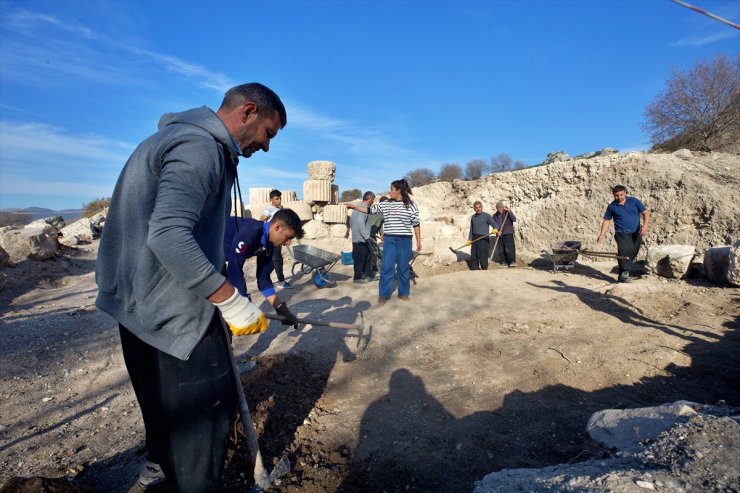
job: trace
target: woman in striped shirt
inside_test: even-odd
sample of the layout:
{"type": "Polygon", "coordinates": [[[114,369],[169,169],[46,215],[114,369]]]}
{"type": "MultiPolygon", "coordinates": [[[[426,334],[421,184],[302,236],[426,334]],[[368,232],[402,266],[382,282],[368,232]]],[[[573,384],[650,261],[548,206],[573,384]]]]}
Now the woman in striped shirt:
{"type": "Polygon", "coordinates": [[[383,217],[384,234],[383,239],[383,253],[379,286],[379,294],[378,303],[383,304],[390,298],[393,287],[393,275],[396,268],[398,273],[398,297],[404,301],[409,301],[410,287],[410,275],[409,266],[412,255],[412,236],[416,237],[416,250],[421,251],[422,247],[420,233],[420,224],[418,208],[410,197],[412,193],[406,179],[392,181],[390,189],[390,200],[374,204],[369,207],[360,206],[352,203],[345,203],[346,207],[366,213],[381,213],[383,217]]]}

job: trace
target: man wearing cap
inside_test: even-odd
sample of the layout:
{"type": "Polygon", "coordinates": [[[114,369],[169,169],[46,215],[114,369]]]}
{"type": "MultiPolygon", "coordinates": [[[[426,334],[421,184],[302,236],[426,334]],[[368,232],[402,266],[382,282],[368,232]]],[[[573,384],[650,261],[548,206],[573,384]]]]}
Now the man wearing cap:
{"type": "Polygon", "coordinates": [[[498,255],[498,260],[500,263],[501,267],[516,267],[516,251],[514,239],[514,228],[513,224],[516,220],[514,213],[500,201],[496,205],[496,212],[492,217],[496,226],[493,227],[498,230],[499,237],[497,251],[492,252],[494,257],[498,255]]]}
{"type": "Polygon", "coordinates": [[[474,212],[471,218],[468,240],[465,245],[471,245],[471,261],[468,267],[472,270],[487,270],[488,266],[490,242],[488,238],[490,234],[489,226],[495,228],[495,223],[491,215],[483,211],[483,206],[480,201],[476,201],[473,206],[474,212]]]}
{"type": "Polygon", "coordinates": [[[597,244],[602,242],[609,228],[610,222],[614,221],[615,231],[615,239],[617,243],[618,255],[628,257],[628,259],[618,259],[619,273],[618,282],[630,283],[630,268],[639,251],[642,241],[642,237],[646,235],[650,219],[650,213],[640,200],[634,197],[628,196],[626,186],[618,185],[612,188],[614,200],[610,203],[605,212],[597,239],[597,244]]]}

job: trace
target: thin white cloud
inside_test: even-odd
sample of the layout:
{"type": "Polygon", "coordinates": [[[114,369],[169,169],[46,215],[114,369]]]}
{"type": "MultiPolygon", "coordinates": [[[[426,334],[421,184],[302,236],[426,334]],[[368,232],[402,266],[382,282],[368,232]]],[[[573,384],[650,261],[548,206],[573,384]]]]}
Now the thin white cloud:
{"type": "Polygon", "coordinates": [[[0,168],[5,168],[6,163],[18,160],[26,161],[35,160],[51,163],[59,159],[76,158],[81,164],[88,163],[92,166],[97,166],[99,162],[116,163],[120,166],[128,157],[134,146],[128,143],[97,135],[72,135],[62,129],[43,123],[30,122],[22,123],[7,121],[0,121],[0,145],[2,149],[0,156],[0,168]]]}
{"type": "Polygon", "coordinates": [[[670,44],[671,47],[697,47],[702,46],[719,41],[727,39],[736,38],[740,40],[740,34],[739,32],[728,27],[710,34],[692,34],[670,44]]]}
{"type": "Polygon", "coordinates": [[[161,54],[146,50],[136,49],[131,52],[145,56],[157,62],[165,69],[192,80],[199,86],[223,94],[230,88],[236,85],[228,76],[219,72],[213,72],[200,65],[191,63],[173,56],[161,54]]]}

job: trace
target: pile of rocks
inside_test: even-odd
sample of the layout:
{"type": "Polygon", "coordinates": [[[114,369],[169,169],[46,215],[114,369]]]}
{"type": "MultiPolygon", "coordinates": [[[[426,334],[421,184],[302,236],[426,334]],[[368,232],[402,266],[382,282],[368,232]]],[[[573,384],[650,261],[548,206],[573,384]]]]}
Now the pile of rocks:
{"type": "MultiPolygon", "coordinates": [[[[336,163],[329,161],[312,161],[307,164],[308,179],[303,184],[303,199],[298,201],[296,192],[291,190],[285,191],[281,190],[283,207],[293,209],[302,221],[306,239],[314,239],[326,237],[341,238],[348,238],[348,213],[346,207],[339,203],[339,187],[333,184],[336,174],[336,163]]],[[[260,218],[265,210],[269,205],[269,194],[272,188],[249,188],[249,205],[235,204],[234,213],[239,213],[240,209],[244,217],[260,218]]]]}

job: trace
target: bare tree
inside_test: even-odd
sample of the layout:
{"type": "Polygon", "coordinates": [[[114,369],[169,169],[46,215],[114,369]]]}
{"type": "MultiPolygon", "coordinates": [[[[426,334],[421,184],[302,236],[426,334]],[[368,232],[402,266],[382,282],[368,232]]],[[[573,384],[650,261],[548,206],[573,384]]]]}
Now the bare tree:
{"type": "Polygon", "coordinates": [[[524,162],[520,160],[516,160],[513,164],[513,168],[516,170],[519,170],[524,169],[527,167],[525,163],[524,162]]]}
{"type": "Polygon", "coordinates": [[[480,178],[487,167],[485,161],[478,159],[471,161],[467,163],[465,170],[465,180],[475,180],[480,178]]]}
{"type": "Polygon", "coordinates": [[[498,173],[507,171],[511,169],[512,159],[510,155],[505,153],[501,153],[491,158],[491,171],[494,173],[498,173]]]}
{"type": "Polygon", "coordinates": [[[434,181],[436,177],[434,173],[431,169],[425,168],[418,168],[408,172],[405,178],[408,182],[410,186],[415,187],[422,186],[430,183],[434,181]]]}
{"type": "Polygon", "coordinates": [[[461,166],[459,164],[451,163],[447,163],[442,166],[440,172],[438,176],[439,180],[451,182],[456,179],[462,179],[463,174],[461,166]]]}
{"type": "Polygon", "coordinates": [[[352,201],[358,199],[362,196],[362,190],[354,188],[352,189],[344,190],[341,195],[340,202],[347,202],[352,201]]]}
{"type": "Polygon", "coordinates": [[[696,142],[699,146],[707,148],[730,132],[736,132],[740,126],[740,55],[733,60],[723,55],[717,54],[712,61],[699,60],[691,70],[684,72],[674,69],[671,76],[666,81],[666,89],[649,104],[645,111],[646,121],[643,126],[644,130],[650,134],[650,139],[653,144],[660,144],[669,141],[685,142],[686,140],[696,142]]]}

